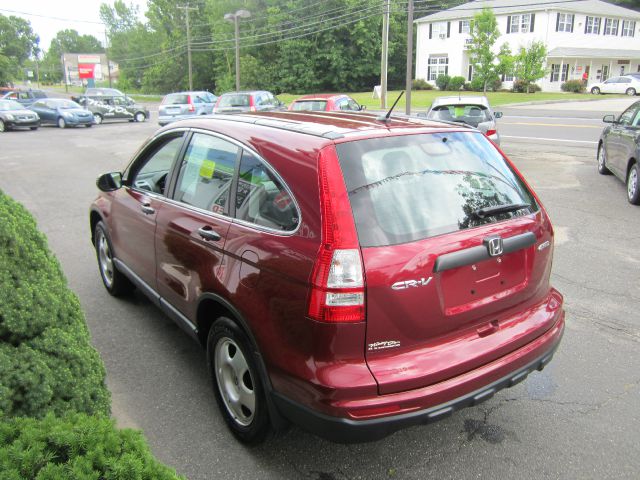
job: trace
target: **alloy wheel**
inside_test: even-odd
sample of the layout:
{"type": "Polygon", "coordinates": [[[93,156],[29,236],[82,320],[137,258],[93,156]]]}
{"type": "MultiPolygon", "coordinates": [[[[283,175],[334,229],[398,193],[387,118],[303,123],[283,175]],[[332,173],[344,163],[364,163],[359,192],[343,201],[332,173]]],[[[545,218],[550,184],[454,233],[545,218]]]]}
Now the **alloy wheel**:
{"type": "Polygon", "coordinates": [[[630,200],[635,198],[638,187],[638,170],[635,168],[631,168],[627,182],[627,187],[628,197],[630,200]]]}
{"type": "Polygon", "coordinates": [[[223,337],[216,343],[214,354],[214,362],[215,376],[222,399],[227,410],[237,424],[244,427],[250,425],[254,418],[256,410],[256,397],[255,384],[245,356],[235,341],[227,337],[223,337]]]}
{"type": "Polygon", "coordinates": [[[105,283],[108,289],[112,286],[114,276],[113,257],[106,236],[100,232],[97,240],[98,244],[98,254],[100,270],[105,283]]]}

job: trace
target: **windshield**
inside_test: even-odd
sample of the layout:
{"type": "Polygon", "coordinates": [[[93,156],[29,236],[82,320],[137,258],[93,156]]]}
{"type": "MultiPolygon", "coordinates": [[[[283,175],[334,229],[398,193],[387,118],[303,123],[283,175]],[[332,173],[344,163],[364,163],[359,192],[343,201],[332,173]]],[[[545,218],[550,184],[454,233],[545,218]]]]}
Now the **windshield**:
{"type": "Polygon", "coordinates": [[[475,132],[446,133],[411,135],[348,142],[336,146],[352,208],[361,246],[376,246],[400,244],[504,220],[531,213],[538,209],[534,198],[511,169],[494,146],[481,134],[475,132]],[[499,211],[493,215],[477,215],[480,209],[512,204],[525,204],[531,206],[511,211],[499,211]]]}
{"type": "Polygon", "coordinates": [[[80,105],[73,101],[60,99],[61,100],[50,100],[50,103],[52,108],[68,109],[83,109],[80,105]]]}
{"type": "Polygon", "coordinates": [[[0,100],[0,111],[15,110],[24,110],[24,106],[17,102],[12,100],[0,100]]]}
{"type": "Polygon", "coordinates": [[[473,104],[471,105],[447,105],[434,107],[429,113],[427,117],[437,120],[451,121],[464,123],[472,126],[477,127],[479,123],[486,122],[491,120],[491,116],[486,106],[473,104]]]}
{"type": "Polygon", "coordinates": [[[302,101],[298,101],[294,102],[292,110],[297,111],[303,111],[307,110],[316,111],[326,111],[326,104],[327,104],[326,100],[304,100],[302,101]]]}
{"type": "Polygon", "coordinates": [[[231,95],[222,95],[219,100],[219,107],[250,107],[250,100],[249,95],[243,94],[233,94],[231,95]]]}

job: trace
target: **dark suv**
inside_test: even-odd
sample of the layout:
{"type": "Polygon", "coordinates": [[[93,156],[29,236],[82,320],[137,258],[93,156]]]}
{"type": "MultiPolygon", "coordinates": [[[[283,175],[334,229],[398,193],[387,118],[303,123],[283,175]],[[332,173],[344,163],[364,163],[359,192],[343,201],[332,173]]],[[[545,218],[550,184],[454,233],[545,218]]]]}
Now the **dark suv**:
{"type": "Polygon", "coordinates": [[[401,118],[381,120],[372,114],[273,112],[209,117],[178,122],[159,131],[146,142],[123,173],[109,173],[98,178],[99,195],[90,209],[90,225],[103,283],[112,295],[123,295],[136,286],[206,349],[216,398],[229,429],[243,442],[260,442],[271,428],[282,429],[288,420],[329,439],[343,442],[378,439],[402,427],[439,420],[464,407],[477,404],[546,366],[560,342],[564,327],[563,296],[550,286],[554,231],[543,206],[511,162],[481,133],[463,126],[401,118]]]}

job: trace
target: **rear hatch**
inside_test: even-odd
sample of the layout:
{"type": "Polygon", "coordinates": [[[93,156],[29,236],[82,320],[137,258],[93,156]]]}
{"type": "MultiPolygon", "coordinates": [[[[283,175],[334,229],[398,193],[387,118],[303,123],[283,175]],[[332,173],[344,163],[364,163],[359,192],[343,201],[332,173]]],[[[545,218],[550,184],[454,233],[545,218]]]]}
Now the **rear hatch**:
{"type": "Polygon", "coordinates": [[[215,113],[238,113],[250,111],[252,106],[251,95],[247,94],[225,94],[220,96],[215,107],[215,113]]]}
{"type": "Polygon", "coordinates": [[[190,98],[189,94],[169,94],[164,98],[162,103],[159,108],[159,116],[177,116],[193,114],[195,110],[190,98]]]}
{"type": "Polygon", "coordinates": [[[361,249],[366,287],[366,356],[368,365],[378,383],[381,395],[427,386],[464,373],[494,360],[528,343],[551,327],[549,275],[551,265],[552,229],[548,219],[525,184],[493,145],[477,132],[449,132],[389,137],[342,143],[336,146],[353,213],[361,249]]]}

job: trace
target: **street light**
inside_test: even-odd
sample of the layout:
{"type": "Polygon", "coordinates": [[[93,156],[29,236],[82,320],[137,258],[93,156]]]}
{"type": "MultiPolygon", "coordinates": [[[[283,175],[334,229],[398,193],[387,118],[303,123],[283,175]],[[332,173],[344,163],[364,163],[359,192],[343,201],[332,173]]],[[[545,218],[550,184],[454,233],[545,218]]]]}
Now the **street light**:
{"type": "Polygon", "coordinates": [[[224,15],[224,20],[234,23],[235,29],[235,56],[236,78],[236,91],[240,91],[240,70],[239,47],[239,18],[248,18],[252,15],[249,11],[245,10],[239,10],[234,13],[228,13],[224,15]]]}

